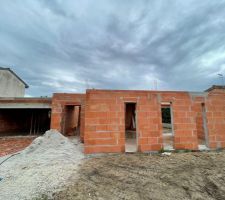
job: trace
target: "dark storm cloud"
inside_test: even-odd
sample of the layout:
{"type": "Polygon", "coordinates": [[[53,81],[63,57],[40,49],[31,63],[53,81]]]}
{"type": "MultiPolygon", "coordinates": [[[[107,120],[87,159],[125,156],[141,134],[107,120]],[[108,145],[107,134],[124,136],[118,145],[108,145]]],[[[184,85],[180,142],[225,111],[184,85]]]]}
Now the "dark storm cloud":
{"type": "Polygon", "coordinates": [[[53,1],[43,0],[10,1],[2,0],[0,4],[0,66],[10,66],[31,86],[26,94],[35,96],[40,95],[49,95],[53,92],[84,92],[85,88],[140,89],[154,89],[157,80],[158,89],[183,90],[204,90],[212,84],[220,84],[218,73],[225,73],[225,0],[217,1],[201,0],[197,1],[191,0],[170,0],[134,1],[104,0],[91,1],[57,0],[53,1]]]}

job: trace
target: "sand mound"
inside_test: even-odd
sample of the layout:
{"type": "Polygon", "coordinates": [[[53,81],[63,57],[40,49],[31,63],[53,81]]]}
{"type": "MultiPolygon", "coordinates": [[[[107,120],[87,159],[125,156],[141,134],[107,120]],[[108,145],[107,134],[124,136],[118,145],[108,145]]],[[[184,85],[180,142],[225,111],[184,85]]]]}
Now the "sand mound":
{"type": "MultiPolygon", "coordinates": [[[[49,130],[44,135],[35,139],[30,146],[29,146],[19,154],[12,157],[5,162],[0,166],[0,175],[3,179],[0,183],[1,192],[0,199],[30,199],[39,197],[40,194],[45,194],[50,200],[52,193],[53,193],[62,189],[64,185],[68,184],[69,178],[76,175],[76,169],[78,165],[83,157],[83,155],[80,149],[80,143],[78,142],[72,143],[69,139],[65,137],[55,130],[49,130]]],[[[2,157],[1,160],[6,158],[2,157]]]]}

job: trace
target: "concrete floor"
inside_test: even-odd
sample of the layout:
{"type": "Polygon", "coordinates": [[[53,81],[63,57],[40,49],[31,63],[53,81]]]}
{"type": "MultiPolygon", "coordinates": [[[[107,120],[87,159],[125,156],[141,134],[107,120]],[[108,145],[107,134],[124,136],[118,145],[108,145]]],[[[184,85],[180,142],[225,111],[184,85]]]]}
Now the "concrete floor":
{"type": "Polygon", "coordinates": [[[137,152],[137,144],[136,135],[136,131],[131,130],[127,130],[129,131],[126,131],[125,147],[125,152],[137,152]]]}
{"type": "Polygon", "coordinates": [[[163,133],[163,146],[164,150],[173,150],[174,148],[173,149],[173,145],[174,141],[173,143],[174,137],[172,133],[163,133]]]}
{"type": "Polygon", "coordinates": [[[174,150],[173,145],[174,137],[172,131],[172,129],[171,128],[163,127],[163,146],[164,150],[174,150]]]}
{"type": "Polygon", "coordinates": [[[172,129],[171,128],[163,127],[163,133],[172,133],[172,129]]]}
{"type": "Polygon", "coordinates": [[[128,152],[137,152],[137,145],[136,138],[128,138],[130,139],[126,139],[125,147],[125,151],[128,152]]]}
{"type": "Polygon", "coordinates": [[[198,148],[200,150],[209,150],[209,148],[207,147],[205,139],[199,138],[198,139],[198,145],[199,143],[198,148]]]}

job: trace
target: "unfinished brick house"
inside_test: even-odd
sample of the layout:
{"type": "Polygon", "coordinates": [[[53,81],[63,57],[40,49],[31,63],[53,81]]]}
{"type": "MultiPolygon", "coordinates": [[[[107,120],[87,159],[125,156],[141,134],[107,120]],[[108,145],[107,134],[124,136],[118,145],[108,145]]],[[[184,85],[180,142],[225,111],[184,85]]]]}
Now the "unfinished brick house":
{"type": "Polygon", "coordinates": [[[28,98],[0,98],[0,135],[7,133],[41,134],[50,127],[50,128],[59,130],[62,134],[69,136],[74,135],[79,135],[84,144],[84,153],[91,153],[122,152],[133,152],[138,151],[142,152],[157,151],[164,149],[188,149],[195,150],[207,148],[212,149],[225,148],[225,86],[214,86],[204,92],[161,91],[109,90],[87,90],[85,94],[75,94],[61,93],[53,94],[52,99],[40,98],[36,98],[32,99],[28,98]]]}

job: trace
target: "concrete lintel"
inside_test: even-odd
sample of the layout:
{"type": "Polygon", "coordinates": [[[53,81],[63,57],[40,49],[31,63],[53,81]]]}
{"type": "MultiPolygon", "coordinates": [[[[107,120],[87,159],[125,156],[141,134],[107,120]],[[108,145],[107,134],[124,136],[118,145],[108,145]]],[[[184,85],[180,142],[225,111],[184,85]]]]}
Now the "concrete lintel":
{"type": "Polygon", "coordinates": [[[40,103],[0,103],[0,109],[51,109],[51,105],[50,104],[40,103]]]}
{"type": "Polygon", "coordinates": [[[189,95],[192,97],[206,97],[208,94],[209,93],[203,92],[189,92],[189,95]]]}
{"type": "Polygon", "coordinates": [[[171,104],[171,102],[161,102],[161,105],[164,106],[170,106],[171,104]]]}

